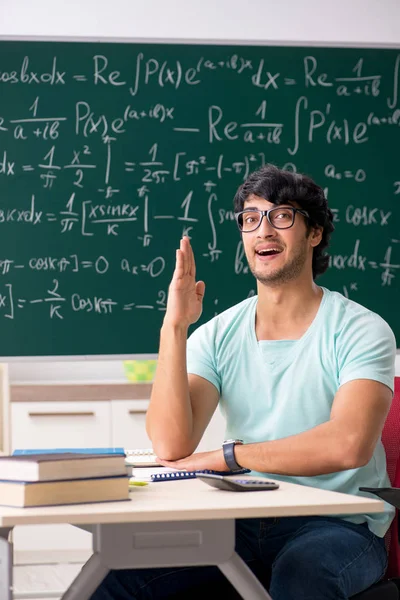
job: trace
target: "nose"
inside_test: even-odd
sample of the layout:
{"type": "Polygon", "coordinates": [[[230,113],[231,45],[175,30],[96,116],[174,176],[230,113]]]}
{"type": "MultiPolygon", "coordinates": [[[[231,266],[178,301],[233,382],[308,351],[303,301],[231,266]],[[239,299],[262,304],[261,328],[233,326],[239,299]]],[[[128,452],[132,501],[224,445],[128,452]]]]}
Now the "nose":
{"type": "Polygon", "coordinates": [[[266,214],[265,213],[262,217],[261,222],[257,230],[257,235],[260,237],[275,235],[276,235],[276,230],[270,223],[267,218],[266,214]]]}

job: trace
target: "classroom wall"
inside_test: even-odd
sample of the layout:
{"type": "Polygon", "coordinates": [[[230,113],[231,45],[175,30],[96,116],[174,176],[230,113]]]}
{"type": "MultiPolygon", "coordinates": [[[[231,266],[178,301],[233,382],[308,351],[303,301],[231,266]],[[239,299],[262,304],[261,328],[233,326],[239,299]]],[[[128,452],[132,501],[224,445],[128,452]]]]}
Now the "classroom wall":
{"type": "MultiPolygon", "coordinates": [[[[350,45],[391,45],[400,47],[400,2],[396,0],[337,0],[333,1],[319,0],[228,0],[37,0],[0,0],[0,38],[12,37],[123,39],[184,40],[188,42],[198,40],[226,41],[243,40],[248,42],[350,45]]],[[[107,381],[124,378],[121,361],[93,362],[84,363],[52,363],[51,367],[45,363],[16,363],[10,365],[10,376],[12,380],[33,381],[38,379],[81,380],[93,381],[101,377],[107,381]]],[[[396,372],[400,376],[400,355],[397,356],[396,372]]]]}
{"type": "Polygon", "coordinates": [[[246,0],[113,0],[0,0],[0,36],[76,36],[126,38],[203,39],[277,41],[363,43],[400,44],[400,3],[396,0],[246,0]]]}

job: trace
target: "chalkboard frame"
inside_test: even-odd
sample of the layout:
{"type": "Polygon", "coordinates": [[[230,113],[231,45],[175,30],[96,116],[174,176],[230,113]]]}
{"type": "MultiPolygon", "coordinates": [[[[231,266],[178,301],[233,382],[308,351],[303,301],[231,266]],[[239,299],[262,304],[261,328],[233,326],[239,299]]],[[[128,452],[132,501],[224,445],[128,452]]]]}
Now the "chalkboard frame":
{"type": "MultiPolygon", "coordinates": [[[[167,45],[180,44],[184,45],[227,46],[247,47],[252,46],[263,47],[326,48],[367,49],[385,49],[400,50],[400,43],[369,42],[319,41],[295,40],[260,40],[238,39],[170,38],[111,37],[97,36],[56,36],[48,35],[44,36],[20,35],[0,35],[0,42],[56,42],[78,43],[85,42],[89,43],[132,44],[160,44],[167,45]]],[[[134,353],[130,354],[88,354],[56,355],[0,356],[0,362],[43,362],[52,361],[56,362],[110,360],[153,359],[158,357],[158,353],[134,353]]],[[[396,352],[400,356],[400,346],[396,352]]]]}

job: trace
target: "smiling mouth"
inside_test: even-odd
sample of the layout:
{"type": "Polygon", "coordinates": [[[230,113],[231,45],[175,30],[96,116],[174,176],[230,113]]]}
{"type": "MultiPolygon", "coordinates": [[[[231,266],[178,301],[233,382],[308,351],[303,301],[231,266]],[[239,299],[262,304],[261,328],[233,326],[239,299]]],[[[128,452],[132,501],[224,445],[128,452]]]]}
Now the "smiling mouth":
{"type": "Polygon", "coordinates": [[[257,251],[256,249],[256,254],[261,257],[268,257],[275,256],[281,253],[283,251],[281,250],[276,249],[273,249],[269,250],[265,250],[257,251]]]}

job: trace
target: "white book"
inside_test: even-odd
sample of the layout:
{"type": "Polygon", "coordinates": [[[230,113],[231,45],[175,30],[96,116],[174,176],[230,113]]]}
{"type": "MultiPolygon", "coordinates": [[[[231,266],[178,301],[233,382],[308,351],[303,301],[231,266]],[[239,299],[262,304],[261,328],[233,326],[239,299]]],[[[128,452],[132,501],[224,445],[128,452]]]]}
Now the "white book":
{"type": "Polygon", "coordinates": [[[152,482],[152,475],[175,471],[179,470],[173,468],[165,467],[159,466],[161,467],[144,467],[132,468],[132,471],[130,475],[132,480],[148,482],[152,482]]]}

